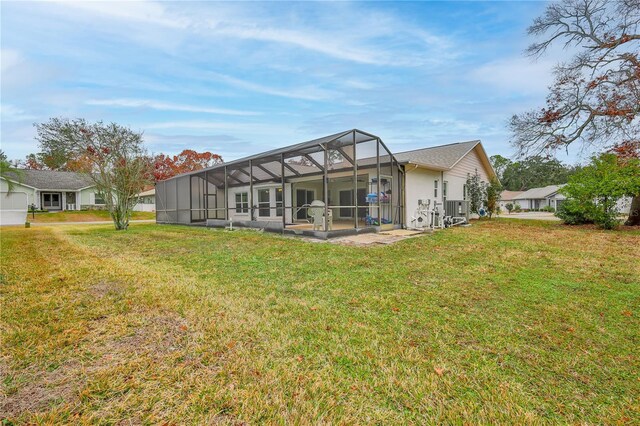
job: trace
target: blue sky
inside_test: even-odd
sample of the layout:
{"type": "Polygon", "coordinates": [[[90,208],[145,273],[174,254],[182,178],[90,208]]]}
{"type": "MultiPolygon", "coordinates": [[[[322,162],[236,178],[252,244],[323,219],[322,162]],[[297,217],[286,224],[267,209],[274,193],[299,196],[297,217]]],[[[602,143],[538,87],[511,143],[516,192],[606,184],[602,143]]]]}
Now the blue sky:
{"type": "Polygon", "coordinates": [[[553,65],[562,58],[562,51],[553,53],[535,62],[521,54],[530,41],[525,28],[544,10],[544,2],[376,2],[300,3],[278,2],[148,2],[2,2],[1,18],[2,78],[2,148],[10,158],[20,158],[37,150],[32,123],[55,116],[114,121],[143,132],[150,152],[176,153],[185,148],[218,152],[227,160],[356,127],[378,135],[395,151],[481,138],[489,154],[512,155],[506,122],[512,114],[543,104],[553,65]]]}

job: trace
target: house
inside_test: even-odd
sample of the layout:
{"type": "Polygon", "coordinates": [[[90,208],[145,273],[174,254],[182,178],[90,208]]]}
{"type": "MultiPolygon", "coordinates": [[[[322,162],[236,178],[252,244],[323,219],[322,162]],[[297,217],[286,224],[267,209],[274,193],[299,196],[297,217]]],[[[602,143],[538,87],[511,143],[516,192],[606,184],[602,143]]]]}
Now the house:
{"type": "Polygon", "coordinates": [[[140,211],[155,212],[155,187],[150,189],[142,192],[138,195],[138,203],[134,206],[133,211],[140,211]]]}
{"type": "Polygon", "coordinates": [[[436,203],[443,203],[449,215],[458,215],[458,211],[452,211],[451,201],[467,201],[466,183],[469,176],[478,173],[482,181],[487,182],[496,175],[490,163],[489,158],[479,140],[470,141],[425,148],[397,153],[395,157],[402,168],[404,180],[404,197],[403,201],[405,216],[404,224],[413,228],[412,218],[419,205],[427,201],[432,205],[436,203]]]}
{"type": "MultiPolygon", "coordinates": [[[[79,210],[83,208],[99,208],[104,205],[104,201],[99,193],[90,177],[85,174],[60,171],[23,169],[13,180],[15,187],[12,193],[23,194],[21,198],[27,206],[34,204],[39,209],[45,209],[50,211],[65,210],[79,210]]],[[[8,185],[4,177],[0,177],[0,191],[3,195],[2,200],[8,202],[8,197],[14,195],[8,195],[8,185]]]]}
{"type": "Polygon", "coordinates": [[[525,191],[510,191],[504,190],[506,191],[502,191],[500,198],[499,205],[502,211],[506,211],[506,205],[509,204],[515,205],[517,202],[515,201],[515,197],[516,197],[523,193],[525,191]]]}
{"type": "Polygon", "coordinates": [[[418,216],[427,210],[437,210],[438,216],[468,216],[468,202],[466,198],[466,182],[468,176],[477,172],[485,182],[496,175],[479,140],[420,149],[393,154],[379,137],[357,129],[339,133],[281,148],[178,176],[156,183],[156,219],[157,223],[196,224],[211,226],[244,226],[285,233],[308,235],[321,238],[404,227],[419,227],[418,216]]]}
{"type": "Polygon", "coordinates": [[[530,189],[521,193],[513,198],[514,203],[518,203],[523,210],[540,210],[546,207],[550,207],[557,209],[566,198],[563,194],[559,193],[560,189],[565,185],[551,185],[543,187],[530,189]]]}

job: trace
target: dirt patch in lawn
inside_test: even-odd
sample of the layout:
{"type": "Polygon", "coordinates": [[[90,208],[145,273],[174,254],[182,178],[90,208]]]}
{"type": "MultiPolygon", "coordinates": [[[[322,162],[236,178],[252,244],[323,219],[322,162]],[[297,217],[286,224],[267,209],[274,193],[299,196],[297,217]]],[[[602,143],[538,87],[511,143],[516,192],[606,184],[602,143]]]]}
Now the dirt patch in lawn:
{"type": "MultiPolygon", "coordinates": [[[[136,312],[130,333],[123,336],[109,336],[100,344],[93,347],[91,357],[83,359],[77,358],[68,361],[49,372],[45,366],[32,366],[23,370],[9,368],[4,361],[0,359],[0,373],[5,381],[4,395],[0,404],[0,418],[15,418],[27,413],[42,413],[54,406],[74,404],[92,387],[92,382],[95,378],[109,376],[109,370],[120,368],[129,363],[135,363],[146,357],[156,360],[168,357],[177,352],[185,352],[188,341],[195,334],[190,332],[187,320],[172,312],[157,313],[151,314],[136,312]]],[[[108,283],[102,282],[90,290],[98,297],[111,293],[114,287],[108,283]]],[[[86,340],[90,342],[98,340],[100,336],[88,336],[86,340]]],[[[83,348],[78,348],[76,352],[81,353],[83,348]]],[[[109,316],[100,321],[109,321],[109,316]]]]}
{"type": "Polygon", "coordinates": [[[178,350],[186,346],[186,341],[189,334],[189,325],[186,319],[172,313],[166,313],[163,315],[154,314],[145,318],[142,323],[134,328],[132,333],[122,337],[108,340],[105,344],[102,351],[106,360],[129,357],[133,354],[146,354],[156,358],[178,350]]]}
{"type": "Polygon", "coordinates": [[[2,372],[5,382],[9,380],[19,380],[25,384],[16,384],[12,387],[5,388],[5,393],[0,406],[0,418],[10,418],[26,412],[41,412],[47,410],[49,406],[65,401],[71,401],[80,386],[79,363],[72,361],[62,365],[52,372],[32,367],[18,372],[12,371],[5,365],[2,372]]]}
{"type": "Polygon", "coordinates": [[[122,285],[116,282],[103,280],[89,287],[88,292],[89,295],[95,298],[103,298],[109,295],[119,295],[123,293],[122,285]]]}

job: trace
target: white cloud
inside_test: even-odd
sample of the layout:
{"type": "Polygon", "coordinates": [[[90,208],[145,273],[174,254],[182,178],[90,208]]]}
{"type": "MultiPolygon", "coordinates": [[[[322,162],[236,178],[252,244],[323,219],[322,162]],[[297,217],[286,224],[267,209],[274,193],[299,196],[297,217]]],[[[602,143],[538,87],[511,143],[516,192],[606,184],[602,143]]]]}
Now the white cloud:
{"type": "Polygon", "coordinates": [[[496,89],[514,94],[538,94],[545,93],[553,78],[551,73],[556,61],[550,59],[540,59],[536,62],[529,58],[519,56],[506,58],[491,62],[483,65],[473,70],[470,74],[471,78],[482,84],[486,84],[496,89]]]}
{"type": "Polygon", "coordinates": [[[310,86],[282,89],[272,87],[240,79],[230,76],[217,73],[209,73],[213,78],[239,88],[260,93],[276,96],[296,99],[309,100],[324,100],[336,97],[338,94],[335,92],[319,88],[315,86],[310,86]]]}
{"type": "MultiPolygon", "coordinates": [[[[293,11],[283,19],[282,15],[274,19],[268,8],[248,4],[212,3],[206,8],[184,2],[177,7],[153,1],[129,2],[91,2],[60,1],[56,4],[66,6],[69,10],[117,21],[136,24],[135,31],[124,31],[120,34],[137,40],[145,39],[143,34],[146,30],[159,37],[154,28],[162,27],[181,37],[190,34],[201,38],[214,39],[227,38],[258,41],[293,46],[337,59],[370,65],[403,66],[415,67],[428,63],[438,63],[456,54],[448,37],[433,34],[426,30],[389,14],[365,8],[361,4],[356,8],[349,4],[316,4],[310,17],[298,15],[293,11]],[[336,16],[357,16],[357,19],[336,19],[336,16]]],[[[159,46],[171,37],[161,34],[159,46]]],[[[105,28],[114,30],[111,25],[105,28]]]]}
{"type": "Polygon", "coordinates": [[[158,2],[142,0],[140,1],[121,1],[117,2],[99,1],[67,1],[64,0],[56,2],[62,5],[96,15],[134,22],[158,25],[169,28],[184,29],[190,25],[190,20],[173,14],[168,14],[164,5],[158,2]]]}
{"type": "Polygon", "coordinates": [[[36,116],[27,113],[23,110],[12,105],[6,104],[0,104],[0,116],[3,122],[32,120],[36,118],[36,116]]]}
{"type": "Polygon", "coordinates": [[[21,54],[17,50],[11,49],[0,49],[0,55],[2,59],[0,62],[0,69],[2,73],[4,73],[11,68],[23,62],[23,58],[21,54]]]}
{"type": "Polygon", "coordinates": [[[164,111],[178,111],[213,114],[243,116],[251,116],[260,115],[259,112],[207,107],[172,103],[143,99],[132,99],[122,98],[120,99],[97,99],[87,100],[84,104],[98,106],[108,106],[130,108],[147,108],[164,111]]]}

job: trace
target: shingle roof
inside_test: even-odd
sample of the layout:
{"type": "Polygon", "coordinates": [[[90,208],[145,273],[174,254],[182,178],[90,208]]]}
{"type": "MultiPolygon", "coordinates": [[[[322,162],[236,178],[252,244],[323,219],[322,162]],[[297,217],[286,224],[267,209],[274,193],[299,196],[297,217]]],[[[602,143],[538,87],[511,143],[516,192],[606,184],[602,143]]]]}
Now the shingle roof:
{"type": "Polygon", "coordinates": [[[517,198],[518,196],[524,192],[525,191],[503,191],[501,194],[501,200],[505,201],[509,200],[513,200],[517,198]]]}
{"type": "Polygon", "coordinates": [[[528,189],[530,190],[525,191],[514,198],[519,200],[528,199],[543,199],[555,193],[565,185],[550,185],[544,187],[534,188],[528,189]]]}
{"type": "Polygon", "coordinates": [[[37,189],[58,190],[64,190],[73,191],[88,187],[95,185],[90,177],[84,174],[73,172],[69,172],[45,170],[38,170],[24,169],[19,177],[13,176],[15,181],[37,189]]]}
{"type": "Polygon", "coordinates": [[[434,168],[446,170],[450,169],[463,157],[477,145],[481,142],[478,140],[456,143],[402,152],[393,154],[400,163],[411,163],[434,167],[434,168]]]}
{"type": "Polygon", "coordinates": [[[151,189],[144,191],[138,194],[138,196],[142,197],[143,196],[148,196],[155,195],[155,188],[151,188],[151,189]]]}

